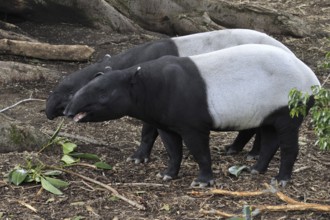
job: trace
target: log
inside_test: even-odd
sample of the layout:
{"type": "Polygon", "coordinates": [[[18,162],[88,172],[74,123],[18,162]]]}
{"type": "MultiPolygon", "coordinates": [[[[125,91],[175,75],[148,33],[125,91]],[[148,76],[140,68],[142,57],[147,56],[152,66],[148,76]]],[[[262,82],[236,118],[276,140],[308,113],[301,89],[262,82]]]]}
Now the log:
{"type": "Polygon", "coordinates": [[[53,45],[46,43],[33,42],[12,40],[6,39],[0,39],[0,54],[8,54],[35,58],[49,60],[54,60],[77,61],[85,61],[89,59],[95,50],[87,45],[53,45]]]}
{"type": "Polygon", "coordinates": [[[28,82],[35,81],[33,82],[46,80],[49,81],[54,81],[60,78],[60,76],[58,72],[47,68],[26,64],[10,61],[0,61],[0,85],[2,86],[8,84],[17,83],[28,82]]]}
{"type": "Polygon", "coordinates": [[[49,137],[38,130],[34,127],[20,122],[14,121],[9,120],[0,113],[0,121],[1,119],[0,128],[0,153],[6,153],[14,151],[22,152],[23,151],[36,151],[42,147],[48,141],[49,137]]]}

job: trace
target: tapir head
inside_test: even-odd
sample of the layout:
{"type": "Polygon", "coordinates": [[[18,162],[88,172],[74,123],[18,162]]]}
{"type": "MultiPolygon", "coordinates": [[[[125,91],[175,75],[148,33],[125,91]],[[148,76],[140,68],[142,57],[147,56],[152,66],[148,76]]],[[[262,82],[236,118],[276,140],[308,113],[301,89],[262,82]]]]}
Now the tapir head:
{"type": "Polygon", "coordinates": [[[127,75],[127,70],[118,70],[116,71],[110,71],[98,76],[78,91],[73,97],[64,112],[65,115],[72,118],[77,122],[97,122],[121,118],[122,117],[128,114],[131,105],[130,90],[130,78],[128,73],[127,75]]]}
{"type": "Polygon", "coordinates": [[[110,64],[111,56],[107,54],[103,59],[98,62],[88,66],[71,74],[64,78],[48,97],[46,105],[46,114],[47,118],[51,120],[59,116],[63,116],[63,112],[73,96],[76,92],[90,81],[95,78],[95,76],[100,72],[104,72],[107,70],[111,69],[110,64]]]}

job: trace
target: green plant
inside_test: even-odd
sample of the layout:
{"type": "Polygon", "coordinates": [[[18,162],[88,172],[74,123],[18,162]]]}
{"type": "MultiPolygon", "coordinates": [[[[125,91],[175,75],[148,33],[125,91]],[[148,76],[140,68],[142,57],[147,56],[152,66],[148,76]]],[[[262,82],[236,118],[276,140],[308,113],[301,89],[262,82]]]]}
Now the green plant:
{"type": "Polygon", "coordinates": [[[9,182],[19,186],[23,183],[28,183],[32,182],[41,183],[42,187],[46,190],[54,194],[59,195],[64,194],[58,189],[68,187],[69,183],[54,177],[62,174],[62,171],[54,170],[50,170],[46,169],[46,166],[41,162],[35,163],[30,159],[26,159],[26,166],[18,165],[9,173],[8,178],[9,182]]]}
{"type": "Polygon", "coordinates": [[[327,53],[326,53],[325,57],[321,64],[319,66],[325,69],[329,69],[330,67],[330,52],[329,52],[327,53]]]}
{"type": "MultiPolygon", "coordinates": [[[[314,98],[315,102],[309,111],[311,115],[311,121],[312,121],[317,138],[316,144],[318,144],[322,150],[330,150],[330,90],[319,86],[312,86],[312,94],[314,98]]],[[[296,117],[300,115],[306,116],[307,112],[307,103],[310,98],[309,94],[304,94],[296,89],[292,89],[289,94],[289,103],[290,113],[291,117],[296,117]]]]}
{"type": "MultiPolygon", "coordinates": [[[[63,173],[63,171],[68,172],[60,167],[51,167],[51,170],[46,164],[39,160],[35,162],[30,158],[26,160],[26,165],[18,165],[8,173],[8,182],[12,183],[16,185],[20,185],[27,182],[32,182],[41,183],[42,188],[54,194],[59,195],[63,194],[60,190],[60,188],[68,187],[69,183],[54,177],[59,175],[63,173]]],[[[53,145],[57,145],[61,146],[63,154],[61,161],[63,166],[80,165],[89,166],[94,168],[105,169],[113,169],[110,165],[104,162],[95,154],[75,152],[77,145],[65,138],[57,137],[63,124],[63,120],[54,133],[47,142],[41,149],[38,153],[40,153],[48,147],[53,145]],[[81,159],[87,159],[91,160],[96,161],[93,165],[79,163],[81,159]]]]}

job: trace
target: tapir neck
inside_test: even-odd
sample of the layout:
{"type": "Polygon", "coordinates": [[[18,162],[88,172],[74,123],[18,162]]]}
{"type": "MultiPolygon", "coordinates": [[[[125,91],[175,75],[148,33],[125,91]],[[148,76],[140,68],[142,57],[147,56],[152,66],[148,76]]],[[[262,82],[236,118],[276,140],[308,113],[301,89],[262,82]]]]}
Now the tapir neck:
{"type": "Polygon", "coordinates": [[[177,47],[174,42],[170,39],[165,39],[154,42],[151,42],[143,44],[139,46],[134,47],[130,49],[112,57],[110,62],[112,69],[116,70],[128,68],[148,61],[157,59],[163,56],[168,55],[178,56],[179,55],[177,47]]]}

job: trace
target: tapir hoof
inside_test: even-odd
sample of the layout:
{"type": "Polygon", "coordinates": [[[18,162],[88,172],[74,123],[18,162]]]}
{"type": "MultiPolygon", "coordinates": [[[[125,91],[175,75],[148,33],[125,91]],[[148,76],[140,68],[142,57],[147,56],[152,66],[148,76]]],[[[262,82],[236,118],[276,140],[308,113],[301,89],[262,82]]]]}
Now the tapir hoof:
{"type": "Polygon", "coordinates": [[[259,156],[260,155],[256,155],[248,154],[246,158],[247,161],[253,161],[258,160],[259,156]]]}
{"type": "Polygon", "coordinates": [[[136,164],[145,163],[149,162],[149,158],[140,158],[128,157],[126,161],[129,162],[134,162],[136,164]]]}
{"type": "Polygon", "coordinates": [[[215,184],[214,180],[211,180],[207,182],[203,182],[196,180],[194,180],[191,184],[190,186],[196,188],[196,187],[201,188],[209,187],[214,185],[215,184]]]}
{"type": "Polygon", "coordinates": [[[285,187],[289,182],[289,180],[279,180],[275,177],[271,179],[271,185],[275,187],[285,187]]]}
{"type": "Polygon", "coordinates": [[[259,171],[255,169],[251,169],[250,173],[253,175],[257,175],[261,173],[259,171]]]}
{"type": "Polygon", "coordinates": [[[226,155],[235,155],[239,153],[239,151],[235,149],[234,149],[233,145],[226,145],[225,148],[226,155]]]}
{"type": "Polygon", "coordinates": [[[169,181],[173,180],[173,177],[170,176],[165,174],[159,173],[155,176],[158,178],[162,179],[164,181],[169,181]]]}

